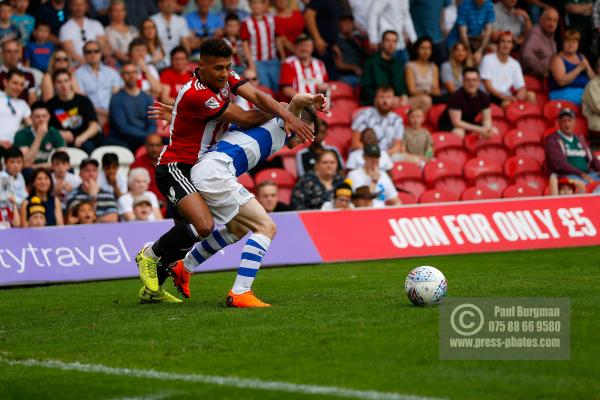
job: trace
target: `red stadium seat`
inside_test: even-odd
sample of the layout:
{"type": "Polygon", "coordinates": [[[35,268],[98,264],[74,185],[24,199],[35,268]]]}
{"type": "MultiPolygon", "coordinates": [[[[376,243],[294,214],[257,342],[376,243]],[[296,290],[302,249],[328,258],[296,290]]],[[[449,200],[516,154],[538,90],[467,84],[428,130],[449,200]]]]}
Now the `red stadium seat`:
{"type": "Polygon", "coordinates": [[[501,164],[508,158],[508,152],[503,144],[502,137],[500,134],[490,136],[488,139],[481,138],[479,134],[473,133],[475,134],[468,134],[465,138],[465,145],[467,149],[477,157],[493,160],[501,164]]]}
{"type": "Polygon", "coordinates": [[[244,173],[238,177],[238,182],[243,186],[249,191],[253,193],[255,193],[255,186],[254,181],[251,176],[247,173],[244,173]]]}
{"type": "Polygon", "coordinates": [[[467,161],[464,167],[465,177],[477,187],[484,187],[491,190],[496,191],[499,195],[508,183],[503,174],[502,166],[503,165],[493,160],[478,157],[467,161]]]}
{"type": "Polygon", "coordinates": [[[558,116],[560,112],[563,108],[568,108],[572,110],[578,114],[580,113],[579,107],[575,104],[569,101],[561,100],[552,100],[545,104],[543,110],[543,115],[546,120],[551,122],[555,120],[558,116]]]}
{"type": "Polygon", "coordinates": [[[531,91],[533,91],[537,93],[540,93],[544,91],[544,87],[543,82],[536,78],[536,77],[530,75],[526,75],[524,76],[525,84],[526,88],[531,91]]]}
{"type": "Polygon", "coordinates": [[[479,200],[496,199],[500,197],[499,193],[493,190],[491,190],[485,187],[469,187],[463,192],[461,196],[461,200],[467,201],[468,200],[479,200]]]}
{"type": "Polygon", "coordinates": [[[338,100],[333,101],[330,108],[338,112],[345,112],[351,114],[356,110],[360,108],[360,106],[358,102],[352,99],[343,98],[338,100]]]}
{"type": "Polygon", "coordinates": [[[538,173],[542,172],[542,165],[538,163],[538,161],[531,157],[523,156],[513,156],[506,161],[504,165],[504,173],[509,179],[514,180],[518,176],[522,174],[533,173],[538,173]]]}
{"type": "Polygon", "coordinates": [[[349,126],[351,125],[351,119],[352,113],[344,110],[335,110],[331,109],[329,113],[325,114],[326,113],[319,113],[319,117],[325,121],[326,121],[329,127],[336,126],[336,125],[349,126]]]}
{"type": "Polygon", "coordinates": [[[463,139],[451,132],[437,132],[432,135],[433,144],[435,157],[443,161],[453,161],[462,166],[469,156],[463,145],[463,139]]]}
{"type": "Polygon", "coordinates": [[[543,195],[543,190],[538,190],[526,185],[519,184],[515,184],[507,187],[504,191],[502,195],[503,198],[509,198],[530,197],[534,197],[543,195]]]}
{"type": "Polygon", "coordinates": [[[542,117],[542,110],[538,105],[525,102],[516,102],[509,105],[506,110],[506,118],[511,124],[515,124],[518,119],[525,117],[542,117]]]}
{"type": "Polygon", "coordinates": [[[504,137],[504,142],[507,148],[515,155],[520,156],[524,155],[533,157],[542,165],[545,161],[545,150],[541,142],[541,137],[536,134],[526,131],[516,129],[508,132],[504,137]]]}
{"type": "Polygon", "coordinates": [[[534,174],[523,174],[518,176],[515,180],[515,184],[528,186],[536,190],[541,190],[543,193],[548,186],[548,179],[545,175],[540,173],[534,174]]]}
{"type": "Polygon", "coordinates": [[[459,201],[459,195],[443,190],[437,189],[432,189],[434,190],[429,190],[423,193],[419,199],[419,203],[433,203],[459,201]]]}
{"type": "Polygon", "coordinates": [[[341,154],[344,159],[347,157],[350,148],[352,136],[352,131],[350,128],[341,126],[334,126],[328,129],[328,133],[323,143],[337,147],[341,154]]]}
{"type": "Polygon", "coordinates": [[[401,106],[393,110],[393,111],[401,117],[405,125],[407,124],[408,118],[408,113],[410,109],[410,106],[408,105],[403,105],[405,106],[401,106]]]}
{"type": "Polygon", "coordinates": [[[537,134],[541,136],[543,132],[547,129],[548,125],[547,120],[543,117],[528,116],[518,119],[515,125],[517,130],[528,131],[537,134]]]}
{"type": "Polygon", "coordinates": [[[422,181],[422,172],[420,168],[417,164],[409,162],[399,162],[394,164],[392,171],[392,179],[397,187],[410,193],[417,199],[425,190],[425,185],[422,181]]]}
{"type": "Polygon", "coordinates": [[[462,175],[462,169],[460,165],[451,161],[431,160],[425,165],[424,172],[424,177],[427,184],[431,187],[451,192],[459,196],[466,187],[466,183],[462,175]]]}
{"type": "Polygon", "coordinates": [[[494,119],[501,119],[505,118],[505,112],[503,109],[503,108],[496,104],[492,103],[491,103],[490,107],[493,120],[494,119]]]}
{"type": "Polygon", "coordinates": [[[296,181],[292,174],[285,170],[280,168],[268,168],[257,173],[255,177],[255,184],[257,185],[264,181],[270,180],[277,184],[279,189],[279,193],[278,197],[281,202],[288,204],[290,203],[291,193],[296,181]]]}
{"type": "Polygon", "coordinates": [[[331,95],[331,101],[333,102],[338,99],[344,98],[345,99],[355,99],[355,95],[354,90],[352,86],[342,81],[330,81],[331,95]]]}
{"type": "Polygon", "coordinates": [[[438,129],[438,126],[439,120],[441,116],[445,110],[447,106],[446,104],[437,104],[430,108],[429,112],[428,113],[428,120],[435,129],[438,129]]]}
{"type": "Polygon", "coordinates": [[[412,204],[416,204],[417,202],[417,198],[412,194],[407,192],[399,191],[398,193],[398,197],[400,200],[401,204],[406,205],[412,204]]]}
{"type": "Polygon", "coordinates": [[[498,131],[498,132],[501,136],[505,134],[510,128],[511,127],[508,121],[502,118],[493,118],[492,123],[492,124],[498,131]]]}

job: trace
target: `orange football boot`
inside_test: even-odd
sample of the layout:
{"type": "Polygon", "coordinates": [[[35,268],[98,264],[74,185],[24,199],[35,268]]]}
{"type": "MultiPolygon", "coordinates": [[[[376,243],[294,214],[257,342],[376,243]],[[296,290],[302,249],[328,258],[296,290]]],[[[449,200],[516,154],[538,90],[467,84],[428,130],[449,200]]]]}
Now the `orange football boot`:
{"type": "Polygon", "coordinates": [[[179,260],[173,268],[171,269],[173,277],[173,281],[174,285],[181,294],[186,298],[190,298],[190,289],[189,285],[191,276],[191,273],[186,270],[183,264],[183,260],[179,260]]]}
{"type": "Polygon", "coordinates": [[[272,305],[263,302],[256,297],[251,290],[237,295],[230,290],[226,299],[227,306],[231,307],[242,308],[264,308],[269,307],[272,305]]]}

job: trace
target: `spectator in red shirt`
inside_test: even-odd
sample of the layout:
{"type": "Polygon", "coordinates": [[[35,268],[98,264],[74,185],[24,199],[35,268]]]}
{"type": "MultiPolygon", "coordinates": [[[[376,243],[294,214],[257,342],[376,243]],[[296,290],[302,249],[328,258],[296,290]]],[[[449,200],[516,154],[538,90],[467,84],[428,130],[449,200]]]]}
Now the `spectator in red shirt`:
{"type": "Polygon", "coordinates": [[[155,171],[159,155],[163,148],[163,142],[161,137],[156,134],[151,134],[146,137],[145,146],[145,153],[137,157],[134,162],[130,165],[130,169],[139,168],[143,168],[147,170],[150,176],[150,181],[148,186],[148,190],[156,195],[162,208],[166,199],[164,197],[157,187],[155,176],[155,171]]]}
{"type": "Polygon", "coordinates": [[[276,12],[275,19],[276,29],[280,32],[286,56],[292,55],[295,49],[294,44],[299,35],[303,33],[305,26],[304,15],[298,10],[293,10],[291,9],[289,0],[275,0],[274,4],[276,12]]]}
{"type": "Polygon", "coordinates": [[[251,16],[243,21],[240,36],[242,40],[244,56],[248,62],[248,67],[257,71],[261,82],[272,90],[277,90],[279,80],[280,64],[277,57],[278,53],[281,59],[284,57],[283,43],[280,34],[277,29],[273,15],[267,14],[267,9],[268,5],[266,0],[250,0],[251,16]]]}
{"type": "Polygon", "coordinates": [[[177,95],[182,86],[192,78],[192,73],[189,69],[188,53],[183,46],[176,46],[171,52],[171,67],[163,70],[160,76],[160,80],[163,84],[162,97],[161,96],[162,102],[170,105],[174,104],[177,95]]]}
{"type": "Polygon", "coordinates": [[[307,93],[316,94],[327,90],[329,78],[324,64],[321,60],[311,57],[314,50],[314,42],[308,35],[302,34],[297,38],[296,42],[295,55],[287,58],[282,65],[281,71],[281,75],[279,83],[283,97],[290,99],[297,93],[307,93]]]}

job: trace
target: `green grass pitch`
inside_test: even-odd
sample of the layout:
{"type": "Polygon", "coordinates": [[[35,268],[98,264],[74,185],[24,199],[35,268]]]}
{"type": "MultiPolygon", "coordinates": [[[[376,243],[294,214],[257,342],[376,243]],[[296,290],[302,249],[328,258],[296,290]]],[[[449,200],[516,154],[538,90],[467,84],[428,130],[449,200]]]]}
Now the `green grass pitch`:
{"type": "Polygon", "coordinates": [[[205,383],[7,364],[6,360],[52,360],[174,373],[246,378],[427,397],[458,399],[600,399],[600,314],[600,249],[583,248],[380,261],[261,270],[255,283],[256,294],[274,306],[265,310],[228,309],[223,301],[235,277],[235,271],[195,275],[192,281],[192,298],[179,305],[141,305],[137,303],[138,279],[0,290],[0,399],[282,399],[316,399],[330,396],[224,386],[205,383]],[[571,298],[571,361],[440,361],[438,357],[438,308],[413,308],[402,291],[407,272],[417,265],[435,265],[445,273],[449,283],[449,296],[562,296],[571,298]]]}

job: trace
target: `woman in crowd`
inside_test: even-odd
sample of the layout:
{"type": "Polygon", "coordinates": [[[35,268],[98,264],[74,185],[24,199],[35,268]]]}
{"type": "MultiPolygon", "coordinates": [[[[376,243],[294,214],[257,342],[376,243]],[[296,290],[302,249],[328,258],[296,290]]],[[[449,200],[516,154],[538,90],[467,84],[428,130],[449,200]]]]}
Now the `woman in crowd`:
{"type": "Polygon", "coordinates": [[[462,73],[464,68],[473,66],[473,62],[466,46],[462,42],[458,42],[452,46],[449,60],[443,63],[441,67],[441,78],[444,88],[448,93],[452,93],[462,87],[462,73]]]}
{"type": "Polygon", "coordinates": [[[153,213],[148,220],[159,220],[163,219],[158,201],[156,195],[148,190],[150,179],[148,171],[144,168],[134,168],[130,171],[128,180],[129,188],[129,192],[119,197],[118,201],[119,209],[119,213],[122,219],[126,221],[130,221],[135,219],[135,215],[133,209],[134,198],[142,196],[145,198],[149,199],[153,209],[153,213]]]}
{"type": "Polygon", "coordinates": [[[283,42],[286,55],[294,54],[295,42],[298,36],[304,31],[305,23],[303,14],[298,9],[292,9],[289,0],[274,0],[275,13],[275,21],[278,32],[283,38],[283,42]]]}
{"type": "Polygon", "coordinates": [[[140,38],[143,39],[147,46],[148,52],[147,62],[155,66],[157,70],[161,70],[169,66],[170,61],[163,48],[160,40],[155,22],[152,19],[148,18],[142,22],[140,29],[140,38]]]}
{"type": "Polygon", "coordinates": [[[108,41],[113,51],[113,55],[120,63],[128,61],[128,49],[131,42],[138,34],[137,28],[125,24],[126,12],[124,0],[112,0],[109,9],[110,25],[105,28],[108,41]]]}
{"type": "Polygon", "coordinates": [[[549,78],[550,90],[549,96],[550,100],[568,100],[580,106],[585,86],[589,81],[595,77],[595,73],[584,55],[578,52],[581,35],[578,31],[572,30],[567,30],[564,35],[562,49],[559,53],[552,57],[550,64],[550,74],[549,78]]]}
{"type": "Polygon", "coordinates": [[[324,150],[319,156],[315,165],[314,170],[307,173],[301,178],[297,182],[292,193],[291,205],[293,209],[299,210],[310,209],[320,209],[324,203],[332,199],[334,187],[344,182],[343,178],[338,172],[338,161],[336,153],[331,150],[324,150]]]}
{"type": "Polygon", "coordinates": [[[413,61],[407,63],[405,68],[406,84],[409,96],[409,104],[413,107],[421,108],[425,111],[429,110],[433,104],[438,102],[437,98],[442,95],[439,84],[439,73],[438,68],[431,60],[433,44],[430,38],[420,38],[415,44],[413,48],[413,61]]]}
{"type": "Polygon", "coordinates": [[[21,227],[28,227],[28,217],[27,213],[29,204],[35,196],[40,201],[40,205],[45,208],[46,226],[64,225],[61,205],[60,201],[57,197],[53,195],[53,182],[50,174],[45,168],[39,168],[34,171],[31,178],[31,187],[29,191],[29,196],[21,205],[21,227]]]}
{"type": "MultiPolygon", "coordinates": [[[[41,85],[42,99],[45,103],[55,96],[54,87],[52,80],[52,75],[55,70],[63,69],[67,69],[73,72],[70,67],[71,61],[66,51],[61,48],[57,48],[52,55],[48,65],[48,70],[43,76],[41,85]]],[[[71,80],[73,89],[76,93],[81,94],[81,91],[77,82],[77,81],[72,73],[71,80]]]]}

